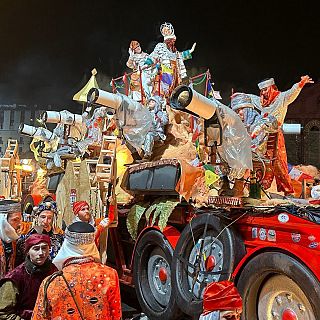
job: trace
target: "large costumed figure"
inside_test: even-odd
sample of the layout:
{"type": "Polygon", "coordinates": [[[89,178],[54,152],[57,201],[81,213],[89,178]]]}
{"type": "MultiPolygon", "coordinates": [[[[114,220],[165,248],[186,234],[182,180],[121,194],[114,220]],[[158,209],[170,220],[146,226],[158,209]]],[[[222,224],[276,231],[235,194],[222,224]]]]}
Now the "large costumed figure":
{"type": "MultiPolygon", "coordinates": [[[[164,38],[164,42],[157,44],[146,63],[152,64],[153,63],[159,63],[161,68],[160,91],[160,95],[164,95],[168,97],[174,88],[181,83],[183,79],[187,78],[186,68],[183,61],[192,58],[192,54],[195,49],[196,43],[194,43],[191,49],[181,52],[176,49],[175,45],[176,37],[174,33],[174,29],[171,23],[167,23],[162,24],[160,28],[160,32],[164,38]]],[[[154,87],[154,91],[159,93],[158,87],[154,87]]]]}
{"type": "MultiPolygon", "coordinates": [[[[307,75],[301,77],[301,81],[293,85],[291,89],[283,92],[280,92],[276,86],[273,78],[267,79],[257,84],[260,90],[260,96],[250,95],[253,102],[260,111],[272,115],[277,119],[279,127],[283,125],[287,110],[288,107],[298,96],[305,84],[314,83],[310,77],[307,75]]],[[[268,170],[264,181],[269,181],[268,185],[265,185],[265,188],[269,186],[270,187],[274,177],[275,177],[277,185],[277,190],[286,194],[290,194],[294,192],[288,172],[287,155],[286,153],[285,142],[282,130],[280,128],[278,135],[277,152],[273,170],[268,170]]]]}
{"type": "Polygon", "coordinates": [[[133,72],[130,77],[130,84],[131,98],[137,101],[143,101],[143,97],[150,98],[152,91],[152,80],[153,74],[156,70],[154,67],[145,65],[146,61],[149,56],[146,52],[142,51],[140,43],[136,40],[132,40],[128,49],[129,55],[126,65],[133,70],[133,72]]]}

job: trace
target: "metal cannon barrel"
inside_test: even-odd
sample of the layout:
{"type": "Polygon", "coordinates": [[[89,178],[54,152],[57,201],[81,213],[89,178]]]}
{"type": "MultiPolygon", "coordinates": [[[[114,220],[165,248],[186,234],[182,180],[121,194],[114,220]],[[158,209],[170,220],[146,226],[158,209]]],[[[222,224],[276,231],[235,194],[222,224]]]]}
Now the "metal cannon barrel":
{"type": "Polygon", "coordinates": [[[207,120],[211,119],[214,115],[216,111],[216,107],[213,102],[209,99],[200,94],[191,88],[185,85],[181,85],[176,88],[172,93],[170,100],[170,104],[172,108],[178,110],[187,112],[192,113],[202,118],[207,120]]]}
{"type": "Polygon", "coordinates": [[[301,124],[290,124],[284,123],[282,126],[283,133],[286,134],[301,134],[302,127],[301,124]]]}
{"type": "Polygon", "coordinates": [[[62,110],[64,111],[45,111],[42,115],[41,117],[44,122],[50,123],[65,124],[70,125],[81,124],[82,122],[82,116],[78,114],[74,114],[66,110],[62,110]]]}
{"type": "MultiPolygon", "coordinates": [[[[87,102],[90,104],[94,103],[109,107],[115,110],[117,110],[121,105],[125,97],[131,100],[131,99],[121,94],[116,94],[112,93],[102,90],[95,88],[93,88],[89,90],[87,97],[87,102]]],[[[131,101],[135,102],[134,100],[131,101]]]]}
{"type": "Polygon", "coordinates": [[[56,135],[56,134],[47,129],[46,129],[42,127],[36,127],[28,125],[21,123],[18,129],[19,133],[26,135],[30,137],[37,138],[40,140],[45,141],[51,141],[58,137],[56,135]]]}

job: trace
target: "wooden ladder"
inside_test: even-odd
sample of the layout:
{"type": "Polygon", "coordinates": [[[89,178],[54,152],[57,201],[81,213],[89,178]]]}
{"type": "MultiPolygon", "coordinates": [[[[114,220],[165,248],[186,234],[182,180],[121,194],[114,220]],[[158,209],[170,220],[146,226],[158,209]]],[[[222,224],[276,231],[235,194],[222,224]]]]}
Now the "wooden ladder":
{"type": "Polygon", "coordinates": [[[17,140],[9,139],[8,141],[8,145],[6,149],[5,153],[2,159],[0,164],[1,166],[1,171],[3,172],[10,171],[10,169],[12,170],[14,169],[9,167],[11,166],[12,168],[12,159],[16,157],[18,152],[18,142],[17,140]]]}
{"type": "MultiPolygon", "coordinates": [[[[96,167],[96,178],[99,185],[100,193],[101,200],[103,205],[102,212],[106,212],[107,208],[109,204],[116,206],[116,199],[115,190],[117,174],[116,166],[116,149],[117,137],[110,135],[102,135],[102,143],[100,153],[96,167]]],[[[113,225],[117,223],[116,213],[113,225]]]]}
{"type": "Polygon", "coordinates": [[[97,181],[100,182],[113,183],[116,177],[115,176],[116,149],[116,142],[117,136],[111,136],[103,135],[102,140],[102,144],[99,157],[98,162],[96,166],[96,171],[97,181]]]}

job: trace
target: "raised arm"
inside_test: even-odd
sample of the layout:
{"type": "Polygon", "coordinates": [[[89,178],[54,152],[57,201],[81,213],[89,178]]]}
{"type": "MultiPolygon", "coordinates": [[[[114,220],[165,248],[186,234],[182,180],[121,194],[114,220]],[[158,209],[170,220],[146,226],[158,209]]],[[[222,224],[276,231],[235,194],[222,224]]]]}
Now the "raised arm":
{"type": "Polygon", "coordinates": [[[297,83],[292,86],[292,88],[282,93],[286,94],[285,95],[284,99],[287,104],[291,104],[298,96],[305,84],[310,83],[314,83],[314,82],[310,76],[306,75],[305,76],[301,76],[301,78],[300,82],[297,83]]]}

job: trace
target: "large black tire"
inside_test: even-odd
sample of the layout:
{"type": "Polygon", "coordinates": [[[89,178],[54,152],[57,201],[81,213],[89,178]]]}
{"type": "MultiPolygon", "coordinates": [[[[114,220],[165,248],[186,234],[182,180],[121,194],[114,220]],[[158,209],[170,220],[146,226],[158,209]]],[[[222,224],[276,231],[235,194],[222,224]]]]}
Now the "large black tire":
{"type": "Polygon", "coordinates": [[[239,236],[230,228],[226,228],[226,224],[218,217],[211,214],[201,214],[192,220],[190,224],[185,227],[180,237],[174,252],[172,267],[172,279],[177,301],[183,312],[196,318],[202,311],[203,294],[205,288],[208,283],[229,279],[233,271],[234,267],[245,254],[245,248],[243,243],[239,236]],[[197,254],[201,248],[201,242],[198,241],[204,236],[204,239],[202,250],[202,254],[197,254]],[[200,261],[198,270],[195,261],[196,263],[197,255],[200,261]],[[210,259],[212,263],[211,268],[208,268],[210,259]],[[207,225],[206,235],[204,235],[206,223],[207,225]]]}
{"type": "Polygon", "coordinates": [[[178,307],[172,291],[171,276],[171,265],[173,249],[164,235],[160,232],[156,230],[151,230],[142,236],[137,245],[134,260],[133,275],[137,297],[143,312],[147,315],[150,320],[163,320],[167,319],[174,320],[181,319],[182,313],[178,307]]]}
{"type": "Polygon", "coordinates": [[[283,253],[277,252],[266,252],[260,254],[252,259],[243,269],[237,282],[237,287],[243,299],[243,308],[242,319],[247,320],[255,319],[259,320],[272,319],[292,319],[315,320],[320,319],[320,307],[319,303],[320,295],[320,283],[311,271],[303,264],[294,258],[283,253]]]}

